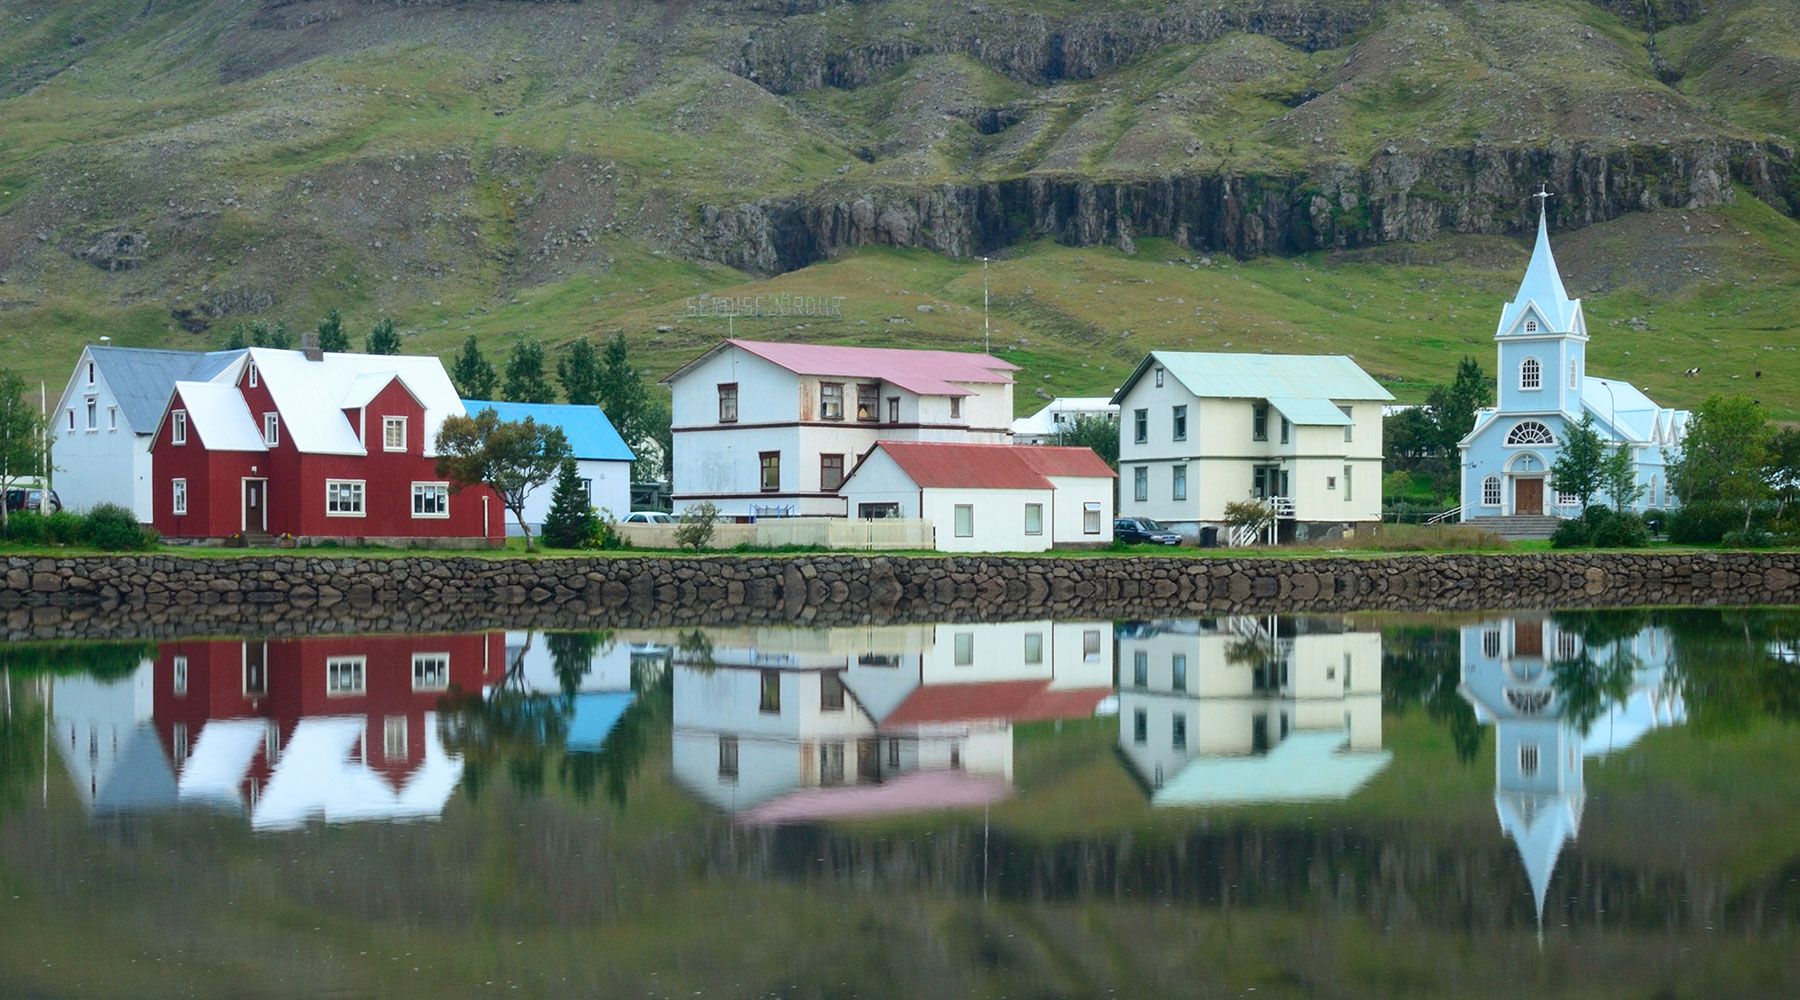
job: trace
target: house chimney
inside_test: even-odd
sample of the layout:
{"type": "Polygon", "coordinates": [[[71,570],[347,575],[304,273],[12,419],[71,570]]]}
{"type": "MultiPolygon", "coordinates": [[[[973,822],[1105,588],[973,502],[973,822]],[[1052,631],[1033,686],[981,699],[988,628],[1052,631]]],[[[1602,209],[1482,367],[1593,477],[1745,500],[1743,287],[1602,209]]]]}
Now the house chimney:
{"type": "Polygon", "coordinates": [[[322,361],[323,354],[318,333],[309,331],[301,333],[300,346],[306,360],[315,362],[322,361]]]}

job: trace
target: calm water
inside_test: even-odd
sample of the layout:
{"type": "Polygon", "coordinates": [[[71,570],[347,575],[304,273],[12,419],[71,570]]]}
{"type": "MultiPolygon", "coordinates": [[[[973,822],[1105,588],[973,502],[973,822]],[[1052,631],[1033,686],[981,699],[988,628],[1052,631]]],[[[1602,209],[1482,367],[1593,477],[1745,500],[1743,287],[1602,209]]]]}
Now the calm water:
{"type": "Polygon", "coordinates": [[[576,633],[523,632],[6,647],[0,803],[0,995],[1067,996],[1795,996],[1800,983],[1800,612],[1669,610],[1423,617],[1286,617],[576,633]]]}

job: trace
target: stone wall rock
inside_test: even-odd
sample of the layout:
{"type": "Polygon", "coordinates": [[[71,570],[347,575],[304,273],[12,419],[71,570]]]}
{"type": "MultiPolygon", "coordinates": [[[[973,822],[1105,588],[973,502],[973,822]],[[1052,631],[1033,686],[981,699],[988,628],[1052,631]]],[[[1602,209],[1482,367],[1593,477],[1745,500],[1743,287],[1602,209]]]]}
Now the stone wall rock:
{"type": "Polygon", "coordinates": [[[818,625],[1066,617],[1139,618],[1250,612],[1398,611],[1800,603],[1800,553],[1605,553],[1408,555],[1374,558],[980,556],[926,557],[871,555],[660,557],[656,556],[514,559],[437,555],[373,558],[288,555],[237,558],[164,555],[13,557],[0,561],[0,608],[6,638],[123,637],[256,633],[279,634],[532,627],[590,628],[787,622],[818,625]]]}

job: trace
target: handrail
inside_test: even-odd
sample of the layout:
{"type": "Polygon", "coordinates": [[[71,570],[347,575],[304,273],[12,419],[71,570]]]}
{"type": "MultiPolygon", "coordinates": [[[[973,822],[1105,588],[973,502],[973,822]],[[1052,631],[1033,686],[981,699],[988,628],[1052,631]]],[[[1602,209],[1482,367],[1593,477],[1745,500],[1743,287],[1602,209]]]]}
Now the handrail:
{"type": "Polygon", "coordinates": [[[1423,522],[1427,525],[1439,524],[1451,520],[1461,520],[1462,507],[1459,505],[1434,515],[1423,522]]]}

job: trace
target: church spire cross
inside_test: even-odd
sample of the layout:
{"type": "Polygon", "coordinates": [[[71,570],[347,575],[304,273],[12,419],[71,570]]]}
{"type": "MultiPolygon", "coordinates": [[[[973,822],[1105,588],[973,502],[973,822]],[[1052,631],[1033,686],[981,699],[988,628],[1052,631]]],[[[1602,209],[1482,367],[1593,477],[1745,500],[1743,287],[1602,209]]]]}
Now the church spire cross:
{"type": "Polygon", "coordinates": [[[1529,196],[1540,201],[1540,212],[1543,212],[1547,203],[1547,199],[1552,196],[1543,183],[1540,183],[1540,191],[1529,196]]]}

